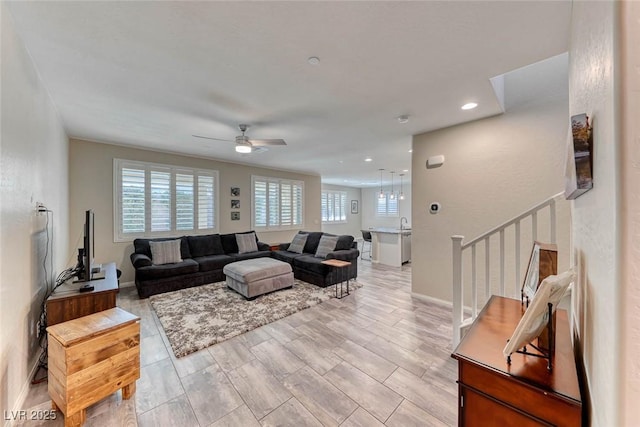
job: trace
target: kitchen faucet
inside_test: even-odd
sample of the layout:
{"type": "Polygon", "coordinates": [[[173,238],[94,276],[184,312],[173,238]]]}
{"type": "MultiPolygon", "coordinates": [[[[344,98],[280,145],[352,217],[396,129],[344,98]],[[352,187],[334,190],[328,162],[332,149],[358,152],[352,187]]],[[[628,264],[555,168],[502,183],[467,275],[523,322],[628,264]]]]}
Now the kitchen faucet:
{"type": "Polygon", "coordinates": [[[404,223],[408,223],[408,221],[406,217],[401,217],[400,222],[400,229],[402,232],[403,228],[403,220],[404,222],[404,223]]]}

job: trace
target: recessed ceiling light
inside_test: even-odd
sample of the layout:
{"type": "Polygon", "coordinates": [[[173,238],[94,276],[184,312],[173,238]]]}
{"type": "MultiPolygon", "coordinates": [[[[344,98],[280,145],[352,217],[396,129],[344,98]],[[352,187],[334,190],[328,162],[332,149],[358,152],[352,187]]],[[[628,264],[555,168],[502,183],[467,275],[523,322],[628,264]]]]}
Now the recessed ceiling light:
{"type": "Polygon", "coordinates": [[[414,151],[411,149],[409,149],[408,152],[411,153],[414,151]]]}
{"type": "Polygon", "coordinates": [[[478,105],[478,104],[474,102],[470,102],[470,103],[465,104],[460,108],[463,110],[468,110],[476,108],[478,105]]]}
{"type": "Polygon", "coordinates": [[[318,65],[320,63],[320,59],[317,57],[313,56],[308,58],[308,63],[312,65],[318,65]]]}
{"type": "Polygon", "coordinates": [[[409,170],[408,169],[404,169],[403,172],[408,172],[409,170]]]}
{"type": "Polygon", "coordinates": [[[398,122],[402,124],[408,123],[409,119],[409,115],[401,115],[397,117],[398,122]]]}
{"type": "Polygon", "coordinates": [[[373,159],[369,157],[368,157],[363,160],[366,162],[371,162],[373,159]]]}

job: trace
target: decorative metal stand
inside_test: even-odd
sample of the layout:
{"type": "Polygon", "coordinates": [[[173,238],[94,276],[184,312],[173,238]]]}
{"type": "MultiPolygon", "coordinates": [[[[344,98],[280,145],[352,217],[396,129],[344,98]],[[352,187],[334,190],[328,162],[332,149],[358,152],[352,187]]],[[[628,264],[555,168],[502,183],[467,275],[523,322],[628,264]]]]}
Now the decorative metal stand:
{"type": "MultiPolygon", "coordinates": [[[[529,342],[529,346],[533,347],[538,353],[532,353],[527,351],[527,347],[526,345],[520,350],[516,350],[517,353],[547,359],[547,368],[550,372],[553,366],[552,365],[553,356],[555,348],[555,332],[553,322],[553,305],[548,302],[548,314],[547,331],[549,347],[546,351],[543,349],[529,342]]],[[[511,354],[507,358],[507,364],[511,365],[511,354]]]]}

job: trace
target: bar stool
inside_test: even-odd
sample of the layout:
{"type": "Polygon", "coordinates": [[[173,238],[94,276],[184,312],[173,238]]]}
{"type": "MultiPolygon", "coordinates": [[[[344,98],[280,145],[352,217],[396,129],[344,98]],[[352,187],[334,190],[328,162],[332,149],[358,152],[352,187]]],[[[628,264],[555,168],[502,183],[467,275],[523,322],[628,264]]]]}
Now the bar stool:
{"type": "Polygon", "coordinates": [[[371,259],[371,248],[372,236],[370,231],[365,230],[361,230],[363,238],[363,245],[361,253],[361,259],[363,259],[363,256],[365,252],[365,246],[368,242],[369,246],[367,251],[369,255],[369,259],[371,259]]]}

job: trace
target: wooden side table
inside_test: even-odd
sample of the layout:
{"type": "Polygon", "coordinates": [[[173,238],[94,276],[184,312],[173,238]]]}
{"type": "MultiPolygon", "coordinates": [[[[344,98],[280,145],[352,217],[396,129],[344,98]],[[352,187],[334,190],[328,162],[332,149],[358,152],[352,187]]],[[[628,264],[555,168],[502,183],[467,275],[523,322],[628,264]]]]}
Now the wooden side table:
{"type": "Polygon", "coordinates": [[[136,381],[140,376],[140,318],[117,307],[48,327],[48,389],[52,402],[53,409],[59,410],[65,415],[65,426],[81,426],[86,419],[86,408],[121,388],[123,399],[129,399],[135,392],[136,381]]]}
{"type": "Polygon", "coordinates": [[[343,288],[344,276],[346,272],[346,268],[352,264],[350,262],[334,259],[329,259],[321,262],[321,263],[332,267],[337,270],[337,274],[340,276],[340,281],[335,283],[335,291],[337,299],[341,299],[345,296],[350,295],[349,286],[349,280],[348,273],[346,279],[347,287],[347,291],[345,295],[343,292],[343,288]],[[340,283],[340,296],[338,296],[338,283],[340,283]]]}

